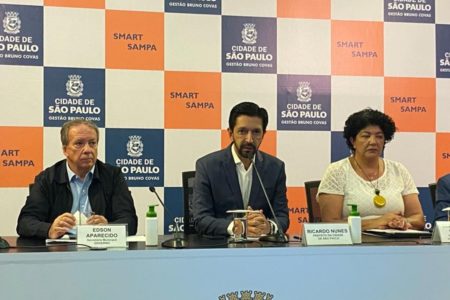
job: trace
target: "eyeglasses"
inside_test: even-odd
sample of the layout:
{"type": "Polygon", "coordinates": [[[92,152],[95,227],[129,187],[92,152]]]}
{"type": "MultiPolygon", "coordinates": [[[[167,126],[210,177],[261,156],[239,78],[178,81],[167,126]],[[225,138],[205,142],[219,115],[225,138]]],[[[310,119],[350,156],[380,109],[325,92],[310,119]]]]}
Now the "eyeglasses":
{"type": "Polygon", "coordinates": [[[75,149],[79,150],[83,148],[87,145],[89,145],[90,148],[96,149],[98,146],[98,142],[96,141],[91,141],[85,142],[81,141],[77,141],[72,144],[72,145],[75,149]]]}
{"type": "Polygon", "coordinates": [[[247,137],[250,132],[252,136],[254,138],[261,138],[263,134],[263,131],[260,129],[256,129],[250,130],[247,128],[239,128],[237,131],[237,135],[241,137],[247,137]]]}

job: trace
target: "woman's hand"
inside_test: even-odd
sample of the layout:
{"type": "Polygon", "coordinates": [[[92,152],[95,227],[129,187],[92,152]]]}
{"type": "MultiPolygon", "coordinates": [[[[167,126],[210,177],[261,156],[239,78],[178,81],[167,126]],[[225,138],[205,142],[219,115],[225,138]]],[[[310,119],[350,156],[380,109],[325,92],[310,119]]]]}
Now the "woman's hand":
{"type": "Polygon", "coordinates": [[[388,227],[393,229],[406,230],[412,227],[413,226],[409,223],[408,219],[402,216],[399,216],[388,223],[388,227]]]}
{"type": "Polygon", "coordinates": [[[375,228],[381,229],[385,229],[389,228],[393,229],[406,230],[412,227],[407,218],[406,218],[400,213],[387,213],[376,219],[377,224],[375,228]]]}

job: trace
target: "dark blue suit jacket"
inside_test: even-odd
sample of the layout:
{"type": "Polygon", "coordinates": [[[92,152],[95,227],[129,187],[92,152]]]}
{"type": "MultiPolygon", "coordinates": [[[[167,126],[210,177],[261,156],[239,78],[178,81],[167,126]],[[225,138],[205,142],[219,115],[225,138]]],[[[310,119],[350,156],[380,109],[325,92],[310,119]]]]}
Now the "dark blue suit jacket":
{"type": "Polygon", "coordinates": [[[437,183],[436,194],[435,217],[435,221],[447,221],[447,212],[443,212],[442,209],[450,206],[450,174],[447,174],[439,179],[437,183]]]}
{"type": "MultiPolygon", "coordinates": [[[[238,209],[244,209],[242,197],[237,174],[236,167],[231,151],[231,145],[225,149],[209,154],[199,159],[196,163],[196,172],[194,186],[193,207],[193,211],[196,229],[200,234],[215,235],[227,235],[227,228],[232,219],[231,215],[226,213],[227,210],[238,209]]],[[[259,172],[267,193],[283,231],[285,232],[289,225],[289,219],[286,192],[286,178],[284,162],[259,150],[256,154],[255,165],[259,172]]],[[[273,218],[272,214],[266,200],[261,186],[256,174],[253,170],[252,185],[250,194],[249,205],[255,210],[262,209],[266,218],[273,218]]]]}

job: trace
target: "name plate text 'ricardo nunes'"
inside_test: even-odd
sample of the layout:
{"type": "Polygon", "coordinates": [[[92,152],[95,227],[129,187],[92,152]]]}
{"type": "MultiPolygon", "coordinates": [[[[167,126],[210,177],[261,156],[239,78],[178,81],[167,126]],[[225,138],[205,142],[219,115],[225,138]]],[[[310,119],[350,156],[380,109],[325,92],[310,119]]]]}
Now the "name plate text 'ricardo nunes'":
{"type": "Polygon", "coordinates": [[[80,244],[86,245],[92,248],[127,248],[126,236],[127,237],[127,224],[110,224],[108,225],[81,225],[77,226],[77,243],[80,244]]]}
{"type": "Polygon", "coordinates": [[[349,225],[344,223],[335,224],[331,223],[304,223],[303,233],[302,238],[302,242],[305,246],[322,245],[352,245],[349,225]]]}

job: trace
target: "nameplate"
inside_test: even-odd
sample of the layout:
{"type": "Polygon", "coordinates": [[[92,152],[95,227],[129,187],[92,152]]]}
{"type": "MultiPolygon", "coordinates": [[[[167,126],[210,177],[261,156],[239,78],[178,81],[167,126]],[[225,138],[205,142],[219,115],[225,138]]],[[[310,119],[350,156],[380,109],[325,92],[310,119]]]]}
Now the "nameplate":
{"type": "Polygon", "coordinates": [[[86,245],[92,248],[126,248],[127,246],[126,238],[127,238],[127,224],[110,224],[108,225],[77,225],[77,244],[81,244],[86,245]]]}
{"type": "Polygon", "coordinates": [[[432,236],[432,242],[450,243],[450,222],[448,221],[436,221],[432,236]]]}
{"type": "Polygon", "coordinates": [[[336,223],[303,223],[303,230],[302,241],[303,245],[307,246],[330,245],[352,245],[349,225],[344,223],[334,224],[336,223]]]}

